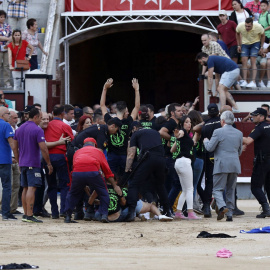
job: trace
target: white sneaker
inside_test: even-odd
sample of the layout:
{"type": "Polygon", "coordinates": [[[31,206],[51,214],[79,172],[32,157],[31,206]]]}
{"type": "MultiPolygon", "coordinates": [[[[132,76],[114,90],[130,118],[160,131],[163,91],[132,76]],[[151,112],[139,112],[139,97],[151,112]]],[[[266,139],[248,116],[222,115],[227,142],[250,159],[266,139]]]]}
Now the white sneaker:
{"type": "Polygon", "coordinates": [[[257,86],[255,82],[252,81],[245,87],[250,88],[256,88],[257,86]]]}
{"type": "Polygon", "coordinates": [[[263,81],[260,81],[258,84],[259,87],[262,88],[266,88],[266,87],[263,81]]]}
{"type": "Polygon", "coordinates": [[[241,80],[240,85],[242,87],[246,87],[248,84],[246,80],[241,80]]]}
{"type": "Polygon", "coordinates": [[[232,108],[232,112],[235,113],[240,113],[240,110],[238,109],[232,108]]]}
{"type": "Polygon", "coordinates": [[[240,79],[238,83],[241,85],[245,80],[242,79],[241,81],[240,79]]]}
{"type": "Polygon", "coordinates": [[[158,217],[160,222],[161,221],[166,222],[167,221],[171,221],[174,219],[171,217],[169,217],[165,215],[159,215],[158,217]]]}
{"type": "Polygon", "coordinates": [[[270,82],[269,80],[266,87],[269,88],[270,88],[270,82]]]}

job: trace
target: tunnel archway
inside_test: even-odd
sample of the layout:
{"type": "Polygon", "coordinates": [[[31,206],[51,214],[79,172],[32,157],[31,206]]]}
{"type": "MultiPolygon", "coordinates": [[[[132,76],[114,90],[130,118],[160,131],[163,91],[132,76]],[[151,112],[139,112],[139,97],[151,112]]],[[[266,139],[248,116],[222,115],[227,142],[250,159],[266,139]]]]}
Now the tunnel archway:
{"type": "Polygon", "coordinates": [[[110,77],[114,79],[114,86],[109,92],[109,99],[113,102],[120,100],[126,100],[130,109],[134,104],[134,93],[131,85],[131,81],[134,77],[139,79],[141,96],[141,103],[151,103],[158,109],[172,102],[177,102],[181,103],[189,100],[193,100],[198,94],[198,65],[194,60],[196,55],[201,49],[200,35],[193,33],[184,31],[148,29],[148,30],[127,31],[111,33],[95,37],[73,45],[69,46],[70,64],[70,100],[71,104],[92,105],[99,102],[101,92],[105,81],[110,77]]]}

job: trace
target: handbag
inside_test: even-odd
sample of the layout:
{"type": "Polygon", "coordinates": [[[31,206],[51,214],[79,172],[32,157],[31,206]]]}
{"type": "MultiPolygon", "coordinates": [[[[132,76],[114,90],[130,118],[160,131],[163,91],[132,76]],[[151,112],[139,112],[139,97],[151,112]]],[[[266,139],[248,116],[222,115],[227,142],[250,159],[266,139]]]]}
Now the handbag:
{"type": "Polygon", "coordinates": [[[16,60],[15,63],[15,69],[21,69],[19,70],[23,69],[25,71],[30,69],[30,67],[29,60],[16,60]]]}
{"type": "Polygon", "coordinates": [[[29,60],[16,60],[19,52],[20,48],[18,48],[17,55],[16,53],[14,68],[17,69],[21,70],[22,68],[25,71],[30,69],[30,65],[29,60]]]}

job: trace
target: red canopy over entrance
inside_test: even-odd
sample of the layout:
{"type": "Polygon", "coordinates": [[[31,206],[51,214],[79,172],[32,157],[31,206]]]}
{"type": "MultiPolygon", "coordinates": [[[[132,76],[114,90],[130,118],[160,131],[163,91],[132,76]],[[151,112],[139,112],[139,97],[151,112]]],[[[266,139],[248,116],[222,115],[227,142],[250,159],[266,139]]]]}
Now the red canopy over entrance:
{"type": "MultiPolygon", "coordinates": [[[[145,10],[162,10],[166,11],[171,10],[175,11],[178,10],[191,10],[196,11],[200,10],[204,11],[209,10],[214,11],[218,11],[219,9],[232,10],[231,0],[174,0],[93,0],[89,1],[83,0],[73,0],[73,11],[93,12],[94,11],[125,11],[132,10],[136,11],[145,10]]],[[[66,12],[71,11],[72,0],[65,0],[65,6],[66,12]]]]}

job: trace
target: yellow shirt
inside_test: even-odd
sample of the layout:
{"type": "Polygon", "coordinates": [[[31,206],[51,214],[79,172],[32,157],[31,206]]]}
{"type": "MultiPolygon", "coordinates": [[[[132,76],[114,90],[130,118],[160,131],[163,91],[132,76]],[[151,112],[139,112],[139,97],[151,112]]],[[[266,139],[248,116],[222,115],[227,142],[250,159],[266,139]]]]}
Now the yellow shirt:
{"type": "Polygon", "coordinates": [[[255,22],[253,23],[253,27],[250,31],[246,31],[245,26],[245,22],[243,22],[237,25],[236,31],[237,33],[241,33],[242,37],[242,44],[244,44],[248,45],[253,44],[257,42],[260,42],[261,35],[264,34],[264,29],[260,24],[255,22]]]}

